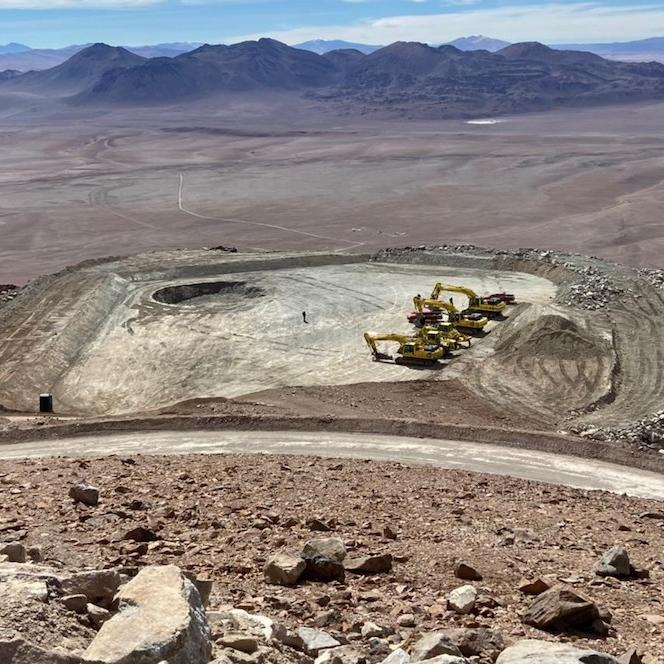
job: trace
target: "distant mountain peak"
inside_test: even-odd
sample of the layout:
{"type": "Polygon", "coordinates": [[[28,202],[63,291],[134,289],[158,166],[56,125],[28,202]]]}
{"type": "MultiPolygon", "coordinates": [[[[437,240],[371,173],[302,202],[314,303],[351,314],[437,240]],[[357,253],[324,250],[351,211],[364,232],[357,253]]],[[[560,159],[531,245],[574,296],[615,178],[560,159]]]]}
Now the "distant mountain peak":
{"type": "Polygon", "coordinates": [[[481,35],[473,35],[465,37],[462,37],[450,42],[447,45],[453,46],[463,51],[484,50],[495,52],[505,48],[510,45],[510,42],[485,36],[480,34],[481,35]]]}
{"type": "Polygon", "coordinates": [[[294,45],[294,48],[310,51],[320,55],[324,55],[333,51],[344,50],[346,51],[351,50],[358,51],[365,54],[370,54],[382,48],[382,46],[350,42],[342,40],[332,40],[316,39],[294,45]]]}

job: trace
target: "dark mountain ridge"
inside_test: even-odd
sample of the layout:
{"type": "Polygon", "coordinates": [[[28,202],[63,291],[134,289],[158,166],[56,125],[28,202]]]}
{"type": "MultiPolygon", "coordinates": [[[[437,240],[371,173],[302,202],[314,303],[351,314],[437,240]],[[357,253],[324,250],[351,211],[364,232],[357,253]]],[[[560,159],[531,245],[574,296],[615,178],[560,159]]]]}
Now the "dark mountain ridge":
{"type": "Polygon", "coordinates": [[[281,91],[363,112],[386,110],[401,114],[425,114],[430,117],[464,117],[641,100],[664,99],[664,66],[656,63],[628,63],[609,61],[588,52],[556,50],[535,42],[510,45],[495,53],[484,50],[463,51],[451,45],[435,47],[415,42],[397,42],[367,55],[352,49],[337,50],[323,55],[291,47],[269,38],[230,45],[206,45],[173,58],[143,58],[123,49],[96,44],[78,53],[64,63],[49,70],[21,75],[0,83],[1,90],[15,90],[64,97],[77,104],[108,105],[156,105],[200,99],[216,95],[281,91]]]}

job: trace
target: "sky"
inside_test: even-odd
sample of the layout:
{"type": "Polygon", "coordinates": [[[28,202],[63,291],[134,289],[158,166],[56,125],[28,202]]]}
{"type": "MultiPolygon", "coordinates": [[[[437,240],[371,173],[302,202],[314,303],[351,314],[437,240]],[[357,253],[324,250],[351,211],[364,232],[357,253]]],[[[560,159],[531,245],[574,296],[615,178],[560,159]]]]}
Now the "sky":
{"type": "Polygon", "coordinates": [[[612,0],[547,2],[542,0],[109,0],[0,0],[0,43],[19,42],[34,47],[48,48],[101,41],[106,43],[136,46],[163,42],[184,41],[216,43],[231,43],[249,38],[268,36],[293,44],[316,38],[337,39],[374,44],[385,44],[400,40],[440,43],[471,34],[482,34],[512,42],[537,40],[546,43],[578,43],[631,40],[664,35],[664,0],[612,0]]]}

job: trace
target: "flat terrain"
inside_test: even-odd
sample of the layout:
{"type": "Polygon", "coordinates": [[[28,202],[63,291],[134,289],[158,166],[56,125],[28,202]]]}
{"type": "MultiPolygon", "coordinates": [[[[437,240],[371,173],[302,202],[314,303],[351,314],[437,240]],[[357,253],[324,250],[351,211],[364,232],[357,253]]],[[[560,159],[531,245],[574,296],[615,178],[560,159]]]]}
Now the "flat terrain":
{"type": "Polygon", "coordinates": [[[91,257],[134,253],[165,247],[233,245],[245,250],[314,250],[368,252],[387,246],[471,242],[500,247],[543,246],[597,255],[634,265],[661,265],[664,243],[660,214],[664,192],[664,162],[660,104],[511,117],[498,124],[467,124],[462,121],[430,122],[328,117],[323,107],[293,108],[290,101],[250,99],[194,108],[102,112],[40,107],[38,100],[7,101],[0,115],[0,238],[0,283],[17,283],[91,257]]]}

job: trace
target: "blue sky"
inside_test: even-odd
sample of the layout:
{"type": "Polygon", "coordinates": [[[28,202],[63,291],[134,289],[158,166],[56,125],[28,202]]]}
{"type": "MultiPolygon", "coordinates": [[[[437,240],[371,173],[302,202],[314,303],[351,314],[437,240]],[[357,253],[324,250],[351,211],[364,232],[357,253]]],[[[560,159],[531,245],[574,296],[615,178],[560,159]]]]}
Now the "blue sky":
{"type": "Polygon", "coordinates": [[[312,38],[341,39],[381,44],[402,40],[442,42],[461,36],[479,33],[512,41],[537,40],[550,43],[629,40],[664,35],[664,0],[613,0],[548,2],[540,0],[172,0],[0,0],[0,43],[16,41],[37,47],[53,47],[98,41],[116,44],[138,45],[172,41],[228,42],[269,35],[292,44],[312,38]]]}

